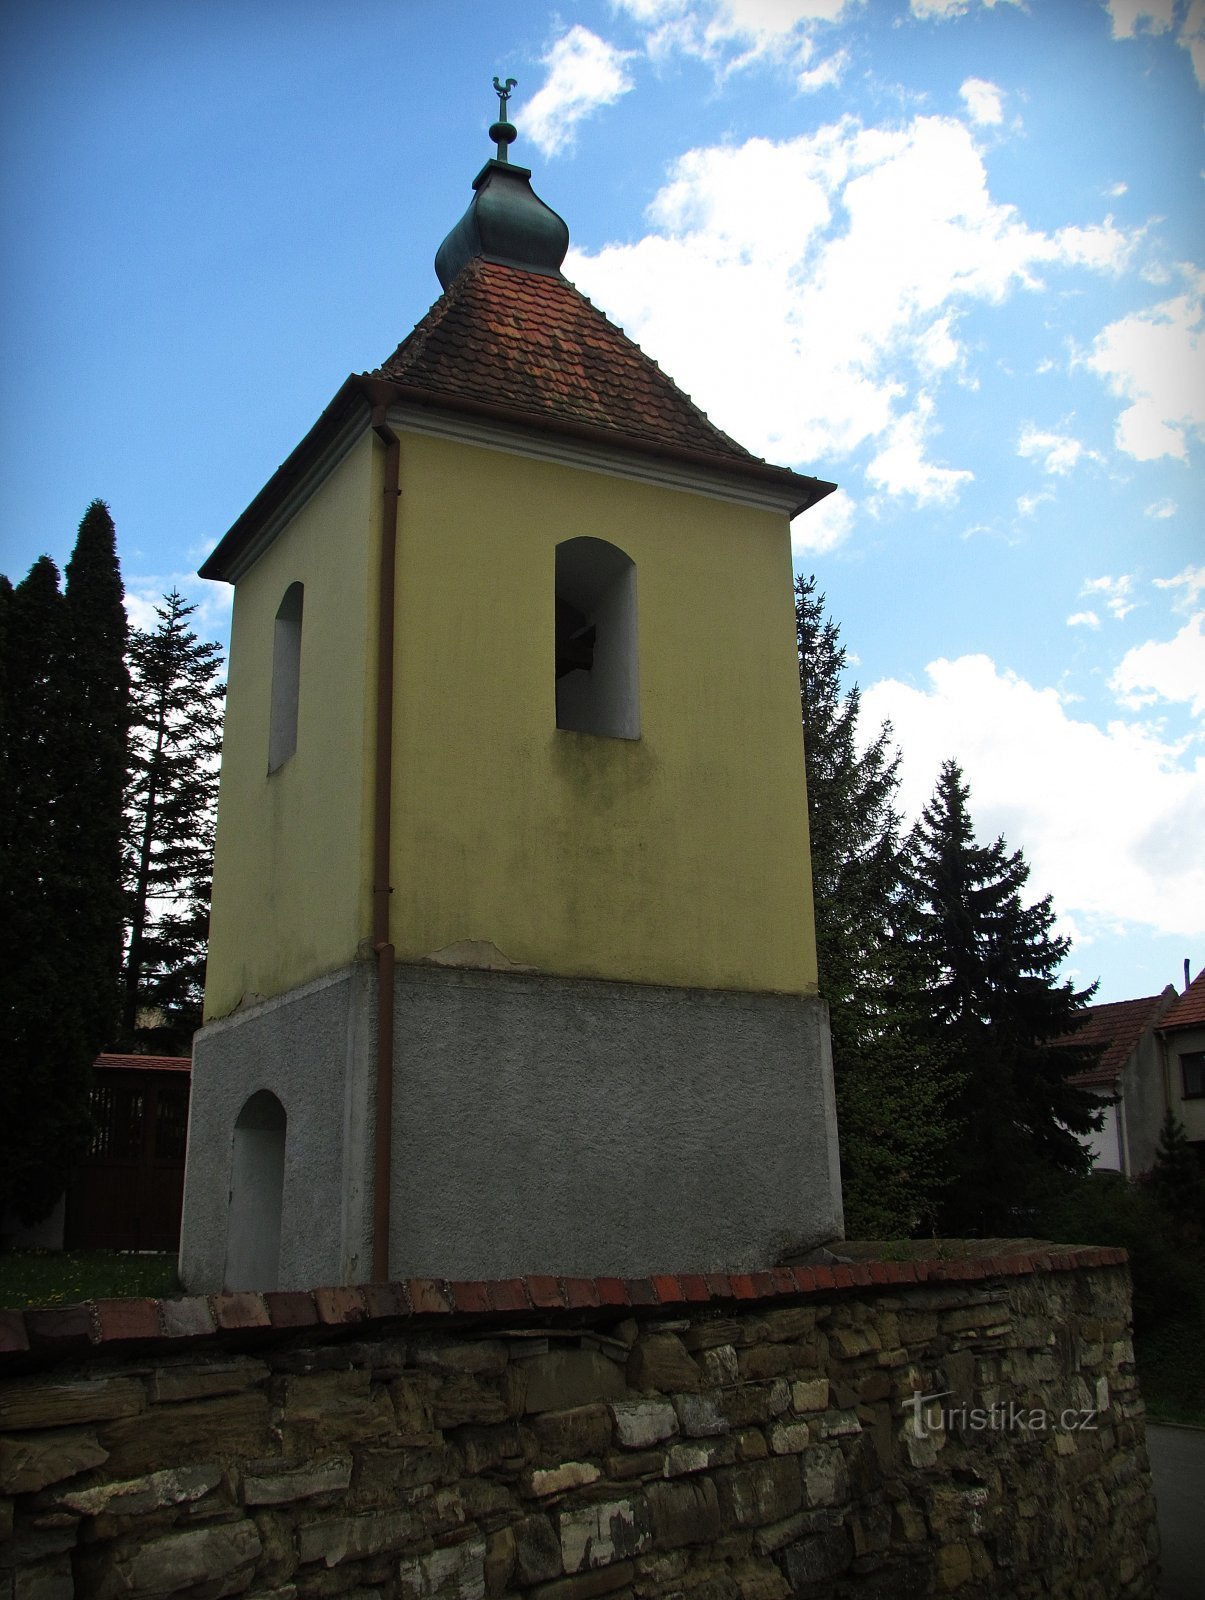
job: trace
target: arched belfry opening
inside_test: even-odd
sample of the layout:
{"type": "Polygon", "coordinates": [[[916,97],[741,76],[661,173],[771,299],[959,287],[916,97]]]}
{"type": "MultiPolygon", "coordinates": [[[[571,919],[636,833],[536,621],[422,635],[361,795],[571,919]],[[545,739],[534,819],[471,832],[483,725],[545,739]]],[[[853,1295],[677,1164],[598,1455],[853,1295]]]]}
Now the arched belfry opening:
{"type": "Polygon", "coordinates": [[[563,730],[634,740],[640,737],[636,602],[636,568],[631,558],[614,544],[592,537],[579,537],[557,544],[555,575],[555,641],[556,725],[563,730]]]}
{"type": "Polygon", "coordinates": [[[287,1116],[279,1099],[267,1090],[259,1090],[245,1101],[234,1124],[224,1281],[226,1290],[268,1290],[278,1286],[287,1116]]]}
{"type": "Polygon", "coordinates": [[[287,588],[276,614],[274,628],[268,771],[272,773],[282,766],[296,751],[297,739],[304,588],[299,581],[287,588]]]}

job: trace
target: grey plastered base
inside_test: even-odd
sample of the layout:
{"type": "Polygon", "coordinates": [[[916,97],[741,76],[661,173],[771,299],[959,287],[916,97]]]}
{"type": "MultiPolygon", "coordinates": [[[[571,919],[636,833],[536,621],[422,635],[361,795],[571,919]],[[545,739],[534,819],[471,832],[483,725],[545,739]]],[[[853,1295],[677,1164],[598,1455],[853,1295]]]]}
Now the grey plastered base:
{"type": "Polygon", "coordinates": [[[539,1273],[591,1276],[754,1268],[771,1264],[787,1249],[840,1236],[842,1224],[827,1015],[821,1000],[412,967],[398,977],[392,1264],[394,1274],[477,1279],[539,1273]]]}
{"type": "MultiPolygon", "coordinates": [[[[592,1276],[755,1269],[843,1232],[827,1009],[817,998],[704,991],[418,965],[399,967],[396,981],[391,1276],[486,1279],[537,1273],[592,1276]]],[[[221,1286],[232,1130],[241,1105],[260,1087],[275,1092],[289,1115],[279,1288],[359,1281],[369,1275],[374,983],[371,965],[348,970],[207,1027],[197,1038],[182,1248],[182,1278],[196,1292],[221,1286]]]]}

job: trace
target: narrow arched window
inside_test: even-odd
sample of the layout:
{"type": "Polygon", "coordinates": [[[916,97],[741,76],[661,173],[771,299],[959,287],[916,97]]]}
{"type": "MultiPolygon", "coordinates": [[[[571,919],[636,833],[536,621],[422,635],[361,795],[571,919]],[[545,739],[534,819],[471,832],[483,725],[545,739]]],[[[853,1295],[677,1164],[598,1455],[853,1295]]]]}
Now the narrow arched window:
{"type": "Polygon", "coordinates": [[[583,536],[560,543],[556,549],[555,584],[555,629],[556,725],[562,729],[619,738],[640,738],[636,610],[636,568],[625,552],[603,540],[583,536]]]}
{"type": "Polygon", "coordinates": [[[244,1104],[234,1125],[224,1285],[227,1290],[263,1290],[276,1288],[278,1283],[287,1116],[281,1102],[270,1091],[262,1090],[252,1095],[244,1104]]]}
{"type": "Polygon", "coordinates": [[[274,632],[268,767],[269,773],[276,771],[295,753],[297,736],[304,586],[294,582],[286,591],[276,615],[274,632]]]}

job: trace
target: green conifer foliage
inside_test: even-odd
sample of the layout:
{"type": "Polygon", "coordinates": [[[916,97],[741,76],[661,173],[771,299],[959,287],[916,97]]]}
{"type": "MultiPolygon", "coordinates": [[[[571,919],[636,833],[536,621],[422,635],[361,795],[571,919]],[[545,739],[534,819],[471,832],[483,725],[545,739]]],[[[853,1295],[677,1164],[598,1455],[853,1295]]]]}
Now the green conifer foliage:
{"type": "Polygon", "coordinates": [[[862,749],[859,739],[860,694],[856,685],[845,689],[846,653],[813,578],[796,580],[796,615],[820,986],[829,1005],[847,1234],[854,1237],[906,1236],[931,1217],[942,1182],[940,1154],[949,1140],[945,1107],[951,1093],[942,1045],[927,1029],[909,966],[912,950],[894,936],[900,912],[901,852],[899,820],[895,807],[899,761],[888,724],[862,749]]]}
{"type": "MultiPolygon", "coordinates": [[[[94,790],[99,766],[107,771],[111,809],[113,753],[120,739],[120,694],[112,703],[117,719],[104,726],[75,720],[91,714],[79,678],[92,667],[112,682],[112,649],[101,646],[103,606],[93,612],[89,601],[105,586],[105,564],[92,539],[81,534],[82,570],[76,580],[77,612],[60,590],[58,570],[43,556],[14,590],[5,583],[0,601],[0,681],[3,685],[0,786],[0,1215],[11,1210],[26,1224],[50,1211],[87,1139],[92,1060],[107,1041],[114,995],[114,880],[106,879],[102,863],[113,820],[101,814],[107,792],[94,790]],[[94,736],[100,761],[92,761],[94,736]]],[[[119,664],[125,621],[108,616],[121,624],[115,647],[119,664]]]]}
{"type": "Polygon", "coordinates": [[[224,687],[218,678],[222,657],[218,645],[201,641],[187,623],[197,608],[173,590],[157,609],[158,627],[131,634],[129,653],[132,678],[130,769],[126,800],[125,877],[128,929],[123,986],[122,1038],[129,1044],[187,1053],[193,1031],[200,1025],[209,906],[224,687]],[[163,1020],[151,1023],[146,1015],[158,1012],[163,1020]]]}
{"type": "Polygon", "coordinates": [[[1165,1114],[1156,1151],[1156,1158],[1147,1180],[1151,1193],[1170,1215],[1198,1237],[1205,1229],[1205,1176],[1182,1123],[1169,1106],[1165,1114]]]}
{"type": "Polygon", "coordinates": [[[1070,1033],[1095,987],[1079,991],[1056,977],[1071,942],[1052,933],[1055,917],[1049,897],[1028,906],[1021,897],[1030,872],[1020,851],[1009,853],[1001,837],[985,847],[976,842],[968,808],[969,790],[955,761],[944,763],[934,795],[912,835],[907,883],[911,905],[907,925],[933,1028],[951,1054],[951,1064],[961,1080],[955,1098],[956,1133],[948,1155],[954,1179],[944,1198],[940,1220],[944,1232],[977,1235],[1024,1230],[1030,1198],[1046,1173],[1086,1173],[1091,1158],[1078,1137],[1101,1125],[1093,1098],[1067,1080],[1092,1062],[1080,1047],[1056,1043],[1070,1033]]]}

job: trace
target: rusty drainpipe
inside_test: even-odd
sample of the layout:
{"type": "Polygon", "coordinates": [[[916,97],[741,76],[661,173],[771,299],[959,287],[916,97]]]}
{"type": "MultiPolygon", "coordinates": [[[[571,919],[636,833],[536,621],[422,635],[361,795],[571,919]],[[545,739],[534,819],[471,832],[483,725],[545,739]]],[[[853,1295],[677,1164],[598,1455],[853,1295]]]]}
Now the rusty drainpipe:
{"type": "Polygon", "coordinates": [[[373,881],[373,946],[377,960],[377,1025],[372,1264],[372,1282],[385,1282],[389,1277],[391,1162],[394,1053],[394,946],[390,939],[392,762],[396,550],[400,493],[400,441],[388,422],[385,404],[373,406],[371,427],[386,446],[384,496],[378,594],[377,697],[374,779],[373,881]]]}

